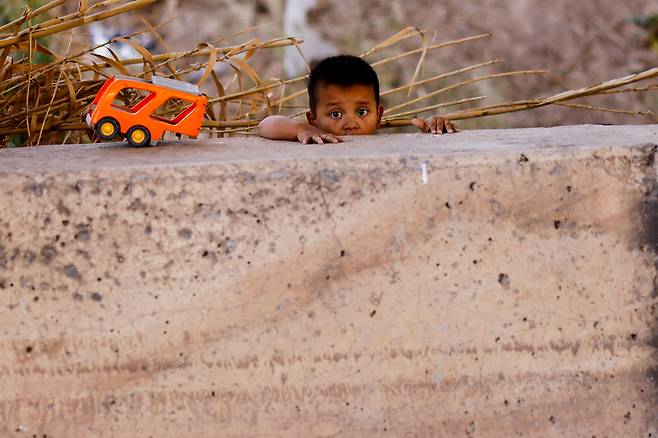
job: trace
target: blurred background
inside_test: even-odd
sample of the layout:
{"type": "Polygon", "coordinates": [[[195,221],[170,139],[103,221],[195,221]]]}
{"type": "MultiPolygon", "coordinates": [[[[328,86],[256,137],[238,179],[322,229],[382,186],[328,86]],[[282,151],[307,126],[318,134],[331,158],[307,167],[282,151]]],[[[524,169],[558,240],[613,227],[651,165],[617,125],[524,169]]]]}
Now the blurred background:
{"type": "MultiPolygon", "coordinates": [[[[488,72],[531,69],[548,69],[551,73],[479,82],[442,99],[447,100],[479,95],[487,96],[485,103],[544,97],[568,89],[573,89],[648,69],[658,65],[658,2],[654,0],[518,0],[503,2],[484,0],[444,0],[440,2],[425,0],[364,0],[356,2],[319,0],[161,0],[149,6],[130,13],[75,29],[73,37],[56,35],[47,42],[48,47],[59,53],[131,33],[149,26],[157,29],[139,36],[141,44],[153,53],[188,50],[203,42],[211,42],[250,29],[247,33],[223,40],[219,45],[231,45],[255,37],[265,40],[285,36],[304,38],[302,49],[308,63],[326,56],[340,53],[361,54],[406,26],[434,29],[435,33],[427,36],[434,43],[490,32],[492,38],[432,51],[427,55],[420,78],[499,58],[504,62],[488,72]]],[[[523,112],[460,122],[463,128],[489,128],[567,125],[589,123],[636,124],[657,123],[658,117],[622,114],[552,106],[523,112]]],[[[262,77],[290,78],[306,73],[306,63],[294,47],[264,51],[249,61],[262,77]]],[[[578,103],[625,110],[658,110],[658,92],[641,92],[591,97],[578,103]]],[[[378,68],[383,90],[407,83],[415,71],[418,55],[378,68]]],[[[17,17],[26,2],[4,0],[0,5],[0,21],[6,22],[17,17]]],[[[410,39],[368,60],[372,61],[420,46],[420,39],[410,39]]],[[[51,12],[50,17],[75,12],[80,2],[71,0],[51,12]]],[[[138,56],[128,45],[114,48],[121,57],[138,56]]],[[[193,82],[203,73],[198,72],[186,79],[193,82]]],[[[33,9],[46,2],[28,2],[33,9]]],[[[483,73],[468,73],[461,80],[483,73]]],[[[431,91],[419,86],[418,94],[431,91]]],[[[385,100],[384,105],[396,104],[385,100]]]]}

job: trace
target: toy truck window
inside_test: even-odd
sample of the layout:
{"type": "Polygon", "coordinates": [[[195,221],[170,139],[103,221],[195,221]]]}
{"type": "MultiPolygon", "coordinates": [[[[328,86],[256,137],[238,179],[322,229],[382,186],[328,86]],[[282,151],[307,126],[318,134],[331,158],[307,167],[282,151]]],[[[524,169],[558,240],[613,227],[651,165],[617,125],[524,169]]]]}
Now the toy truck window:
{"type": "Polygon", "coordinates": [[[170,123],[177,123],[183,117],[185,113],[189,113],[190,108],[195,104],[190,101],[178,98],[172,98],[174,97],[168,99],[152,113],[152,117],[156,119],[170,123]]]}
{"type": "Polygon", "coordinates": [[[117,93],[116,98],[112,101],[112,106],[116,108],[128,111],[133,112],[142,107],[145,102],[145,99],[153,97],[154,93],[147,90],[131,87],[126,87],[117,93]]]}

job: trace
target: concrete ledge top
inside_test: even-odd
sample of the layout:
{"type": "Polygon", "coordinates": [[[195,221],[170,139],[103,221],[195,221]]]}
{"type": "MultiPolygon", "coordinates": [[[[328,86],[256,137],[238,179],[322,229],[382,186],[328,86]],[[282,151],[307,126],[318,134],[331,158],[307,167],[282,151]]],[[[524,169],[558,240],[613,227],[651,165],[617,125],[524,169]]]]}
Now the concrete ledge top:
{"type": "Polygon", "coordinates": [[[555,149],[588,150],[615,147],[632,147],[658,144],[658,125],[625,125],[619,126],[581,125],[547,128],[480,130],[465,131],[455,135],[436,136],[424,134],[385,134],[347,138],[346,142],[335,145],[303,145],[293,142],[278,142],[257,138],[236,137],[221,139],[160,142],[157,147],[136,149],[121,143],[105,143],[89,145],[57,145],[16,149],[0,149],[0,173],[33,173],[56,171],[86,171],[100,169],[124,169],[148,167],[174,167],[188,165],[208,165],[224,163],[251,161],[271,161],[309,159],[383,158],[393,156],[438,156],[471,155],[488,156],[487,152],[501,153],[534,150],[550,151],[555,149]]]}

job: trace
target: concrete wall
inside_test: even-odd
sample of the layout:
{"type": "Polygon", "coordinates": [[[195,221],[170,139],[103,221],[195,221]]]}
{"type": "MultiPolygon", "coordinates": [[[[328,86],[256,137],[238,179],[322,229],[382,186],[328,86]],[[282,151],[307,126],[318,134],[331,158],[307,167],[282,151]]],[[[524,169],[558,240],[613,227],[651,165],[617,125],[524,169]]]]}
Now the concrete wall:
{"type": "Polygon", "coordinates": [[[356,138],[337,146],[312,146],[238,138],[133,149],[117,144],[43,147],[0,151],[0,436],[120,436],[503,436],[655,436],[658,432],[658,342],[656,245],[658,241],[658,206],[655,157],[658,126],[581,126],[546,129],[466,132],[451,136],[405,135],[356,138]]]}

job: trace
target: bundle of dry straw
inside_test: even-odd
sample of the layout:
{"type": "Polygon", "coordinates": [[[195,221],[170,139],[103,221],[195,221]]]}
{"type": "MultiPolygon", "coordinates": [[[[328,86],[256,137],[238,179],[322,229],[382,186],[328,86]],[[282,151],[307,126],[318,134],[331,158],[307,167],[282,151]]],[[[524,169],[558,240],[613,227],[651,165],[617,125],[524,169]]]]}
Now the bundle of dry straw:
{"type": "MultiPolygon", "coordinates": [[[[262,77],[248,62],[262,52],[288,46],[295,46],[303,58],[302,40],[289,37],[263,41],[254,38],[237,45],[220,46],[228,37],[209,43],[204,43],[189,51],[154,54],[138,43],[137,35],[143,32],[152,32],[159,38],[157,26],[149,26],[144,31],[111,40],[73,53],[59,54],[47,48],[42,39],[56,35],[65,36],[76,28],[148,6],[157,0],[108,0],[92,3],[82,0],[76,13],[48,19],[48,14],[63,4],[65,0],[54,0],[37,9],[25,9],[20,17],[0,27],[0,146],[36,145],[69,142],[94,142],[94,136],[80,120],[105,79],[115,74],[131,75],[148,79],[154,75],[195,82],[210,96],[203,128],[210,136],[249,132],[267,115],[278,113],[301,117],[305,111],[305,85],[306,75],[286,80],[262,77]],[[140,56],[122,60],[108,45],[117,43],[130,45],[140,56]],[[219,63],[229,67],[220,74],[219,63]]],[[[413,76],[408,84],[383,91],[382,96],[390,98],[398,95],[399,103],[387,109],[383,122],[384,127],[409,125],[412,117],[441,108],[467,104],[482,100],[485,96],[468,96],[442,102],[439,98],[479,82],[546,73],[544,69],[485,74],[453,82],[454,77],[499,64],[500,60],[494,59],[460,69],[419,79],[424,61],[432,51],[462,44],[480,42],[490,38],[490,33],[432,45],[429,36],[432,32],[426,29],[406,28],[361,55],[378,70],[393,62],[405,62],[412,57],[418,58],[413,76]],[[386,49],[400,48],[400,42],[417,37],[420,47],[378,60],[372,59],[386,49]],[[437,88],[413,98],[412,91],[430,85],[437,88]],[[436,102],[425,106],[418,106],[427,101],[436,102]]],[[[635,88],[622,88],[628,84],[658,77],[658,67],[641,73],[544,98],[469,108],[447,114],[451,119],[458,120],[530,109],[548,105],[567,105],[589,109],[645,115],[650,113],[639,111],[624,111],[567,103],[578,98],[609,93],[641,92],[658,89],[658,84],[635,88]]],[[[249,30],[229,37],[244,36],[249,30]]]]}

